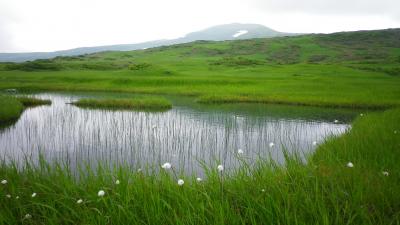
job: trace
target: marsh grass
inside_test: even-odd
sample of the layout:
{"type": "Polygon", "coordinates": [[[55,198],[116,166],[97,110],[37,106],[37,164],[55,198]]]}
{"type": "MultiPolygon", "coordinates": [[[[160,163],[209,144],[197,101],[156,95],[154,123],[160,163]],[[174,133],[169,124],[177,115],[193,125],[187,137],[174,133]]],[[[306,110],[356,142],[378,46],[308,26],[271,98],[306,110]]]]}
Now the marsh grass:
{"type": "Polygon", "coordinates": [[[32,97],[20,96],[16,97],[16,99],[23,104],[23,106],[27,107],[31,107],[43,105],[51,105],[51,100],[45,99],[40,99],[32,97]]]}
{"type": "Polygon", "coordinates": [[[174,170],[163,171],[159,165],[145,169],[141,172],[123,166],[110,170],[99,165],[95,171],[89,168],[81,168],[74,174],[66,164],[51,165],[41,160],[38,166],[31,163],[24,164],[22,168],[3,161],[0,167],[0,178],[9,181],[4,185],[0,184],[0,223],[7,224],[197,224],[366,224],[398,224],[400,217],[400,179],[400,169],[398,149],[400,142],[400,109],[378,113],[369,113],[356,120],[352,129],[342,136],[329,139],[320,145],[315,154],[310,156],[307,165],[299,156],[286,154],[286,163],[282,165],[272,161],[264,160],[252,165],[246,162],[246,156],[238,156],[237,160],[243,165],[238,170],[218,172],[216,166],[204,167],[205,175],[202,182],[196,182],[196,174],[187,177],[174,170]],[[105,190],[105,195],[99,198],[97,194],[99,190],[105,190]],[[181,178],[186,182],[178,187],[177,178],[181,178]],[[355,165],[352,169],[345,165],[350,161],[355,165]],[[76,203],[78,199],[84,200],[81,204],[76,203]],[[38,195],[34,198],[30,197],[34,192],[38,195]],[[32,218],[24,218],[26,214],[30,214],[32,218]],[[382,171],[387,171],[389,175],[384,175],[382,171]],[[120,184],[114,183],[118,179],[120,184]],[[9,194],[11,198],[5,196],[9,194]]]}
{"type": "Polygon", "coordinates": [[[18,119],[23,110],[23,105],[21,102],[14,98],[8,96],[0,95],[0,124],[6,124],[18,119]]]}
{"type": "Polygon", "coordinates": [[[159,111],[163,111],[168,110],[172,108],[172,104],[167,99],[160,97],[141,97],[143,98],[120,99],[80,99],[72,104],[76,106],[85,108],[112,109],[129,109],[140,110],[159,111]]]}

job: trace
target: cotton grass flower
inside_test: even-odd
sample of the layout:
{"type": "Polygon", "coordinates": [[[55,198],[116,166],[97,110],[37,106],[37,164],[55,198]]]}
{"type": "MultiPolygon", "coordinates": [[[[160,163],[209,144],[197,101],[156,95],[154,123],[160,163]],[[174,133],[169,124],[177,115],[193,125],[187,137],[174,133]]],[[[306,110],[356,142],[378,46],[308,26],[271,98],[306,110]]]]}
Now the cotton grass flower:
{"type": "Polygon", "coordinates": [[[105,195],[105,191],[104,190],[100,190],[99,192],[98,190],[98,197],[103,197],[105,195]]]}
{"type": "Polygon", "coordinates": [[[265,189],[260,190],[263,192],[265,192],[265,189]]]}
{"type": "Polygon", "coordinates": [[[11,195],[9,194],[6,195],[7,198],[11,198],[11,195]]]}
{"type": "Polygon", "coordinates": [[[389,176],[389,172],[385,171],[384,171],[381,173],[385,176],[389,176]]]}
{"type": "Polygon", "coordinates": [[[33,217],[29,214],[27,214],[23,217],[26,219],[31,219],[33,217]]]}
{"type": "Polygon", "coordinates": [[[119,179],[118,181],[117,179],[115,182],[116,185],[119,185],[120,183],[119,179]]]}
{"type": "Polygon", "coordinates": [[[81,200],[80,198],[79,201],[78,199],[76,203],[78,204],[82,204],[83,202],[82,198],[81,200]]]}
{"type": "Polygon", "coordinates": [[[137,171],[138,173],[142,172],[142,169],[140,167],[137,171]]]}
{"type": "Polygon", "coordinates": [[[317,141],[313,141],[312,144],[314,146],[318,145],[317,144],[317,141]]]}
{"type": "Polygon", "coordinates": [[[338,123],[339,121],[338,120],[334,120],[334,123],[338,123]]]}
{"type": "Polygon", "coordinates": [[[17,201],[20,197],[18,196],[16,196],[17,201]]]}
{"type": "Polygon", "coordinates": [[[197,176],[196,181],[200,183],[201,181],[202,183],[202,178],[198,177],[197,176]]]}
{"type": "Polygon", "coordinates": [[[224,168],[223,165],[218,165],[217,168],[218,171],[221,172],[225,169],[224,168]]]}
{"type": "Polygon", "coordinates": [[[238,149],[237,153],[240,155],[244,154],[244,151],[242,149],[238,149]]]}
{"type": "Polygon", "coordinates": [[[270,148],[274,147],[276,145],[272,142],[270,142],[269,145],[270,148]]]}
{"type": "Polygon", "coordinates": [[[153,130],[157,128],[156,124],[155,126],[154,124],[152,127],[153,130]]]}
{"type": "Polygon", "coordinates": [[[164,163],[161,167],[165,170],[167,170],[171,169],[172,165],[168,162],[164,163]]]}
{"type": "Polygon", "coordinates": [[[178,183],[179,186],[182,186],[184,184],[184,180],[183,179],[179,179],[177,183],[178,183]]]}
{"type": "Polygon", "coordinates": [[[32,193],[31,197],[34,198],[37,196],[37,193],[32,193]]]}
{"type": "Polygon", "coordinates": [[[352,162],[348,162],[347,165],[347,167],[351,168],[355,167],[354,166],[352,162]]]}
{"type": "Polygon", "coordinates": [[[361,112],[360,116],[364,116],[363,112],[362,114],[361,112]]]}
{"type": "Polygon", "coordinates": [[[1,183],[2,184],[4,185],[8,183],[8,181],[6,180],[2,180],[1,183]]]}

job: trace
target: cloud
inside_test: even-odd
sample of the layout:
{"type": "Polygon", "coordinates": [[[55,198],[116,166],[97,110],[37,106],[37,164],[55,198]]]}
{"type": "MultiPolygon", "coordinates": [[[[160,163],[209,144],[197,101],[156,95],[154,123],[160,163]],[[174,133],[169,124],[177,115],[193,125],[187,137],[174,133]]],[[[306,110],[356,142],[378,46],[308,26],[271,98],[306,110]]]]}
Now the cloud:
{"type": "Polygon", "coordinates": [[[394,19],[400,20],[400,0],[249,0],[248,4],[259,10],[266,12],[273,12],[277,13],[282,12],[287,13],[291,12],[298,13],[304,13],[320,15],[322,14],[337,15],[362,15],[381,16],[383,17],[388,16],[394,19]]]}

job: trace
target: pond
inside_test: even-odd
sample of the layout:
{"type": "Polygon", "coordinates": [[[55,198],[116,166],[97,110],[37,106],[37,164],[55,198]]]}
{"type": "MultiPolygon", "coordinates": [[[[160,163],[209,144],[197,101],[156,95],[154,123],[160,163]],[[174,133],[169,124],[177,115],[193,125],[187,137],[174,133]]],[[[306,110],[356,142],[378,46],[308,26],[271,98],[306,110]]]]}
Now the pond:
{"type": "MultiPolygon", "coordinates": [[[[88,164],[95,167],[100,162],[107,166],[128,165],[135,169],[148,167],[155,168],[168,161],[178,170],[188,174],[204,174],[200,162],[204,162],[207,166],[214,166],[219,162],[229,170],[238,166],[238,157],[246,158],[251,163],[260,158],[270,157],[279,162],[284,162],[283,152],[284,148],[289,152],[310,153],[329,136],[341,134],[350,128],[350,123],[359,113],[351,110],[277,105],[253,104],[204,105],[195,103],[193,98],[166,96],[173,104],[173,108],[166,112],[119,111],[83,109],[67,104],[83,97],[102,97],[108,94],[62,93],[42,93],[31,95],[38,98],[52,99],[52,105],[28,108],[14,125],[0,131],[0,155],[8,161],[26,159],[37,160],[40,154],[48,161],[61,161],[76,169],[76,165],[88,164]],[[239,148],[244,152],[238,156],[239,148]]],[[[126,97],[131,95],[123,94],[113,94],[114,97],[126,97]]]]}

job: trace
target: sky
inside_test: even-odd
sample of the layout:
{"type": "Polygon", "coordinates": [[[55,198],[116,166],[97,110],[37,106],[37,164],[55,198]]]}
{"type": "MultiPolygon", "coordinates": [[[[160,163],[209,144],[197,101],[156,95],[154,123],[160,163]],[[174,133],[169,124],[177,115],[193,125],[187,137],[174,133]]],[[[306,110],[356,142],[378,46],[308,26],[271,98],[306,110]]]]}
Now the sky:
{"type": "Polygon", "coordinates": [[[400,0],[140,0],[5,0],[0,0],[0,52],[16,52],[51,51],[90,46],[136,43],[161,39],[169,39],[181,37],[190,32],[201,30],[216,25],[234,23],[252,23],[261,24],[276,30],[284,32],[307,33],[329,33],[343,31],[380,29],[400,27],[400,0]]]}

